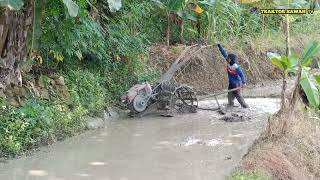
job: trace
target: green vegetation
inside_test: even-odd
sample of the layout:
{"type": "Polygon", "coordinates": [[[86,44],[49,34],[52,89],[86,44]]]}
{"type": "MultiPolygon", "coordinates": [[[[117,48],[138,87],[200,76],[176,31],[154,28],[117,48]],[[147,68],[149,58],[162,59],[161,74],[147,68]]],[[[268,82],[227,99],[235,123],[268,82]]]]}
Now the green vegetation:
{"type": "MultiPolygon", "coordinates": [[[[289,72],[293,72],[298,74],[298,76],[296,84],[298,85],[300,84],[306,95],[311,107],[319,107],[319,91],[316,86],[320,87],[320,83],[316,85],[312,82],[316,81],[312,77],[309,72],[310,68],[308,67],[312,61],[314,57],[320,50],[320,45],[318,42],[314,42],[308,46],[304,51],[300,57],[296,53],[292,53],[288,56],[284,55],[280,55],[276,53],[268,53],[269,58],[271,59],[272,63],[282,70],[285,78],[289,72]]],[[[296,96],[298,95],[293,95],[291,100],[293,104],[296,100],[296,96]]],[[[282,95],[282,101],[285,106],[284,92],[282,95]]],[[[319,76],[317,75],[314,77],[318,78],[319,76]]],[[[296,89],[300,88],[297,85],[296,89]]]]}
{"type": "Polygon", "coordinates": [[[256,172],[247,172],[239,171],[234,173],[227,179],[234,180],[271,180],[272,178],[263,173],[255,171],[256,172]]]}
{"type": "MultiPolygon", "coordinates": [[[[6,98],[1,100],[0,117],[0,153],[4,155],[15,155],[25,150],[56,141],[85,130],[84,117],[98,112],[111,105],[117,104],[120,96],[132,85],[143,80],[154,81],[159,77],[159,71],[154,67],[148,66],[149,46],[154,43],[165,43],[169,46],[179,43],[188,43],[205,42],[210,43],[223,42],[227,43],[237,41],[240,47],[245,48],[244,42],[249,40],[261,42],[261,37],[271,38],[276,33],[279,38],[272,40],[272,43],[285,42],[282,29],[283,18],[279,16],[264,16],[250,11],[251,6],[242,4],[237,1],[230,0],[202,1],[186,0],[160,0],[148,1],[142,0],[112,1],[109,5],[107,1],[97,0],[92,1],[82,0],[10,0],[0,2],[2,8],[1,16],[8,16],[4,11],[16,11],[21,14],[25,13],[29,9],[33,10],[29,17],[20,17],[21,22],[32,21],[29,29],[24,29],[27,36],[24,43],[16,44],[18,46],[24,44],[26,51],[21,51],[22,55],[15,55],[19,65],[16,70],[23,72],[23,80],[38,67],[49,70],[64,76],[65,81],[70,97],[70,102],[58,103],[51,99],[44,99],[32,94],[27,98],[25,105],[17,107],[10,105],[6,98]],[[194,11],[197,6],[204,10],[201,14],[194,11]],[[27,57],[25,63],[23,57],[27,57]]],[[[319,25],[317,21],[319,16],[308,15],[304,16],[295,16],[291,21],[293,34],[313,32],[319,25]]],[[[12,47],[4,46],[1,52],[12,52],[12,47]]],[[[39,77],[46,76],[46,71],[34,74],[39,77]]],[[[10,79],[0,79],[3,82],[16,82],[10,79]]],[[[10,21],[18,22],[17,18],[10,21]]],[[[25,82],[24,86],[31,86],[25,82]]]]}
{"type": "Polygon", "coordinates": [[[83,116],[85,113],[85,109],[78,107],[72,111],[69,111],[67,107],[63,105],[57,105],[37,99],[29,98],[24,107],[18,108],[8,105],[5,102],[1,101],[0,116],[1,121],[0,128],[0,144],[1,152],[6,155],[10,154],[14,154],[24,149],[30,149],[38,146],[38,145],[51,143],[55,141],[75,134],[84,128],[83,116]]]}
{"type": "Polygon", "coordinates": [[[106,106],[106,102],[109,102],[107,98],[107,93],[102,83],[103,81],[102,77],[99,76],[99,74],[92,73],[87,70],[70,70],[66,76],[66,83],[68,84],[70,93],[72,98],[72,106],[75,107],[81,107],[92,113],[101,111],[106,106]]]}

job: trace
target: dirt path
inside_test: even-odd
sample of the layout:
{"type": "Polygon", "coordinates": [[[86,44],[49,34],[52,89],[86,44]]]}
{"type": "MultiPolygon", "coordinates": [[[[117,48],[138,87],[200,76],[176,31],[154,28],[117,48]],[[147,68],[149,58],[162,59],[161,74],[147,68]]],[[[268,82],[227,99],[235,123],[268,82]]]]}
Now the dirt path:
{"type": "MultiPolygon", "coordinates": [[[[238,163],[243,155],[265,126],[268,115],[276,111],[279,103],[277,99],[247,99],[248,103],[253,107],[249,110],[243,110],[236,108],[237,114],[243,116],[243,122],[227,122],[220,120],[221,116],[211,111],[201,111],[196,114],[189,114],[179,115],[173,118],[165,118],[157,116],[138,119],[125,119],[110,122],[107,128],[89,132],[63,142],[57,143],[51,147],[43,148],[33,156],[25,157],[0,164],[0,180],[79,180],[83,179],[88,180],[179,180],[187,179],[198,180],[224,179],[238,163]]],[[[204,101],[199,104],[203,107],[209,107],[213,105],[213,101],[204,101]]]]}

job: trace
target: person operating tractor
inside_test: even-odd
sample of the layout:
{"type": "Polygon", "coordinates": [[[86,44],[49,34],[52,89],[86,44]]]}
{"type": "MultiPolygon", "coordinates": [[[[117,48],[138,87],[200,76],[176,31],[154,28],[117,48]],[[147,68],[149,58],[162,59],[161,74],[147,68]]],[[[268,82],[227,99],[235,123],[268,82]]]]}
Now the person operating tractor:
{"type": "Polygon", "coordinates": [[[241,94],[241,88],[243,88],[246,84],[246,77],[243,71],[239,65],[237,63],[237,56],[234,54],[230,53],[228,54],[226,50],[223,48],[221,44],[218,44],[218,47],[221,53],[228,63],[227,67],[227,71],[229,80],[228,91],[229,89],[228,96],[228,106],[233,108],[234,104],[234,99],[236,98],[237,100],[243,108],[247,108],[249,107],[247,103],[245,101],[241,94]]]}

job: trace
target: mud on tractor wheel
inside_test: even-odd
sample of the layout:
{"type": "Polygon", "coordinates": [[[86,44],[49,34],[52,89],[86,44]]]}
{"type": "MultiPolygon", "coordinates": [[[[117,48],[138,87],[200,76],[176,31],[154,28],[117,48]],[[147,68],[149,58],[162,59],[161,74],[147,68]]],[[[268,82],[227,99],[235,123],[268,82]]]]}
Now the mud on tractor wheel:
{"type": "Polygon", "coordinates": [[[136,85],[130,89],[127,93],[127,95],[123,98],[126,102],[131,116],[137,116],[141,117],[151,113],[160,113],[165,116],[172,116],[176,113],[185,113],[189,112],[193,113],[197,112],[198,100],[196,94],[191,87],[182,85],[178,87],[175,83],[169,82],[161,82],[163,83],[158,83],[151,87],[148,83],[136,85]]]}
{"type": "Polygon", "coordinates": [[[126,95],[122,97],[122,100],[126,102],[132,116],[144,116],[144,115],[159,111],[165,112],[164,115],[169,116],[173,116],[174,111],[184,113],[189,112],[193,113],[197,112],[198,106],[198,99],[195,93],[191,87],[184,85],[177,85],[173,78],[176,73],[181,71],[184,68],[190,65],[191,60],[197,53],[201,52],[202,49],[211,47],[211,45],[208,46],[194,45],[193,46],[187,47],[180,55],[172,64],[168,70],[161,76],[160,80],[156,84],[152,86],[147,82],[142,84],[138,84],[134,86],[128,90],[126,95]]]}
{"type": "Polygon", "coordinates": [[[181,86],[176,89],[175,94],[176,97],[175,108],[178,112],[183,112],[181,113],[188,112],[195,113],[197,112],[198,104],[198,100],[196,94],[192,89],[191,87],[187,86],[181,86]]]}

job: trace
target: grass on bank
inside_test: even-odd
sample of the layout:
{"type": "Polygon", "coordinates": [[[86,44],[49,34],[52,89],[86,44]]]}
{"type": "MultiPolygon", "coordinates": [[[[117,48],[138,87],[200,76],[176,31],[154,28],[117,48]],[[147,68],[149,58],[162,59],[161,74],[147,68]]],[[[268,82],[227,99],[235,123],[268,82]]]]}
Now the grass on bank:
{"type": "Polygon", "coordinates": [[[268,175],[264,173],[258,171],[250,172],[238,171],[234,173],[229,177],[227,178],[230,180],[272,180],[272,178],[268,175]]]}

